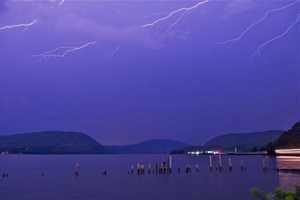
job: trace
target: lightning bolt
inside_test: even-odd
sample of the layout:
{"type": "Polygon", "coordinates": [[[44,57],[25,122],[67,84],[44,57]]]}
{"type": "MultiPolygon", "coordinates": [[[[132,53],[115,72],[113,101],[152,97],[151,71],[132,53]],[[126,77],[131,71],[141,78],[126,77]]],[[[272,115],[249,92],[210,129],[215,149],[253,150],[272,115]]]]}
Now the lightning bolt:
{"type": "Polygon", "coordinates": [[[297,0],[293,2],[284,6],[277,8],[266,11],[262,18],[261,18],[246,28],[239,36],[232,39],[227,40],[222,42],[216,43],[222,45],[223,45],[236,42],[241,40],[246,34],[254,28],[262,23],[273,13],[281,11],[289,8],[295,5],[300,2],[300,0],[297,0]]]}
{"type": "Polygon", "coordinates": [[[168,32],[175,26],[184,18],[187,13],[188,12],[186,12],[182,13],[182,14],[175,22],[170,25],[167,31],[168,32]]]}
{"type": "Polygon", "coordinates": [[[29,23],[19,24],[12,25],[8,25],[1,27],[0,26],[0,31],[3,31],[11,29],[20,28],[27,28],[32,26],[37,23],[38,20],[37,19],[33,20],[33,21],[29,23]]]}
{"type": "Polygon", "coordinates": [[[209,2],[211,0],[205,0],[200,2],[190,7],[186,7],[180,8],[176,10],[172,11],[167,15],[154,21],[151,23],[145,24],[140,27],[143,28],[147,28],[152,27],[159,23],[169,19],[175,15],[179,13],[183,12],[183,13],[179,19],[173,24],[175,25],[184,17],[185,13],[186,13],[199,7],[200,6],[205,4],[209,2]]]}
{"type": "Polygon", "coordinates": [[[77,47],[65,46],[59,47],[55,49],[36,55],[33,55],[33,57],[45,57],[43,58],[51,57],[62,58],[68,55],[69,54],[73,53],[80,50],[96,44],[96,41],[91,41],[93,42],[88,42],[82,45],[77,47]]]}
{"type": "Polygon", "coordinates": [[[275,41],[280,39],[284,37],[299,23],[300,19],[300,13],[299,13],[296,18],[294,22],[288,26],[286,30],[280,34],[265,42],[258,46],[257,50],[256,50],[255,54],[261,55],[262,50],[267,46],[274,42],[275,41]]]}

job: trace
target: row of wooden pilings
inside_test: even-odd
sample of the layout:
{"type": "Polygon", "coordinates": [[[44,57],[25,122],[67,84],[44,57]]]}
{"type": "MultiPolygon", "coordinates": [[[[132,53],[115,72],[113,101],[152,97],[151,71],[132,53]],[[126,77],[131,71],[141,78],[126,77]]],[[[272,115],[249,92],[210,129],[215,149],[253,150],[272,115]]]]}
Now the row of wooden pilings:
{"type": "MultiPolygon", "coordinates": [[[[222,156],[220,153],[219,156],[218,164],[215,168],[216,170],[221,171],[224,169],[223,165],[222,156]]],[[[262,169],[264,172],[268,170],[269,168],[267,162],[267,157],[264,157],[262,160],[262,169]]],[[[230,173],[234,169],[231,157],[229,157],[228,160],[228,170],[230,173]]],[[[245,165],[243,158],[241,161],[240,159],[240,166],[239,166],[241,171],[246,171],[247,169],[246,163],[245,165]]],[[[213,166],[212,157],[210,154],[209,159],[209,167],[210,171],[213,171],[214,167],[213,166]]]]}
{"type": "MultiPolygon", "coordinates": [[[[77,163],[75,163],[74,168],[74,176],[77,177],[80,175],[80,165],[77,161],[77,163]]],[[[108,175],[108,171],[109,170],[105,169],[100,173],[104,176],[107,176],[108,175]]]]}
{"type": "MultiPolygon", "coordinates": [[[[136,165],[132,164],[129,171],[128,170],[128,174],[132,175],[136,174],[137,175],[154,174],[158,175],[169,174],[175,173],[174,172],[172,164],[172,156],[169,156],[167,161],[160,162],[153,165],[152,164],[148,164],[146,169],[146,165],[140,162],[136,163],[136,165]]],[[[209,165],[208,167],[209,171],[217,171],[221,172],[226,170],[227,168],[229,172],[231,172],[235,169],[233,165],[233,163],[231,157],[228,158],[228,161],[227,166],[224,166],[222,156],[223,155],[219,154],[218,161],[216,165],[213,165],[213,158],[211,154],[209,157],[209,165]]],[[[192,173],[193,169],[194,169],[195,172],[200,172],[200,168],[198,164],[194,165],[194,167],[193,168],[190,164],[186,164],[183,168],[177,167],[177,172],[178,174],[182,173],[186,173],[187,174],[192,173]]],[[[247,171],[247,167],[244,161],[245,160],[240,160],[240,165],[236,168],[243,172],[247,171]]],[[[267,158],[263,158],[262,163],[262,169],[265,173],[269,168],[267,164],[267,158]]]]}
{"type": "MultiPolygon", "coordinates": [[[[131,165],[130,169],[127,174],[134,175],[134,174],[141,175],[149,174],[162,175],[166,175],[174,173],[176,173],[176,169],[174,172],[173,169],[174,169],[173,164],[173,157],[169,154],[167,161],[164,161],[159,163],[153,164],[155,165],[148,164],[147,169],[146,168],[145,164],[139,162],[135,165],[131,165]]],[[[222,154],[219,154],[218,161],[217,165],[213,165],[213,159],[212,155],[209,155],[209,171],[217,171],[221,172],[226,170],[227,168],[229,172],[231,172],[235,169],[233,165],[233,163],[231,157],[228,157],[228,165],[225,167],[223,164],[222,154]]],[[[194,169],[195,172],[200,172],[200,167],[197,163],[193,168],[191,164],[186,164],[185,166],[180,168],[179,166],[177,169],[177,174],[184,173],[188,174],[192,173],[193,169],[194,169]]],[[[80,165],[77,161],[74,166],[73,173],[76,177],[80,175],[80,165]]],[[[267,157],[266,157],[262,159],[262,169],[265,173],[269,168],[267,160],[267,157]]],[[[239,167],[241,172],[247,171],[247,167],[243,160],[240,160],[240,164],[237,170],[239,167]]],[[[8,173],[4,172],[0,173],[0,177],[4,178],[8,178],[8,173]]],[[[102,176],[106,176],[108,175],[108,171],[109,170],[105,169],[101,171],[102,176]]],[[[41,176],[45,176],[45,172],[41,172],[41,176]]]]}
{"type": "MultiPolygon", "coordinates": [[[[224,170],[224,168],[222,158],[220,153],[219,156],[218,165],[214,167],[213,165],[212,158],[211,154],[209,157],[209,170],[212,171],[213,171],[215,167],[216,172],[217,171],[221,171],[220,172],[224,170]]],[[[228,161],[228,171],[230,172],[234,170],[232,160],[229,156],[228,161]]],[[[246,171],[247,169],[246,164],[245,166],[244,160],[241,160],[240,163],[240,170],[242,171],[246,171]]]]}

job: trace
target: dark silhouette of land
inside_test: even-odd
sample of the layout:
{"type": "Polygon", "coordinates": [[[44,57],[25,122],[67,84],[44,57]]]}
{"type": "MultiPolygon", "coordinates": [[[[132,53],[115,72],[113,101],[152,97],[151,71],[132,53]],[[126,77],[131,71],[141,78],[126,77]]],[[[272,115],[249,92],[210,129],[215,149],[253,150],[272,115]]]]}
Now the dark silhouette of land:
{"type": "Polygon", "coordinates": [[[101,144],[91,137],[83,133],[77,132],[51,131],[28,133],[0,136],[0,152],[4,152],[16,154],[154,154],[177,153],[184,153],[195,150],[222,150],[228,152],[254,152],[268,149],[270,154],[275,153],[274,149],[283,148],[300,148],[300,122],[297,122],[292,128],[285,132],[283,131],[270,131],[247,133],[234,133],[217,136],[211,139],[202,146],[192,146],[179,141],[166,139],[159,139],[147,140],[140,143],[127,145],[103,145],[101,144]]]}
{"type": "Polygon", "coordinates": [[[296,123],[292,128],[285,132],[274,142],[274,146],[277,148],[299,148],[300,146],[300,121],[296,123]]]}
{"type": "Polygon", "coordinates": [[[175,149],[184,148],[189,146],[191,146],[187,144],[179,141],[174,140],[162,139],[155,139],[153,140],[149,140],[139,143],[130,145],[110,146],[106,146],[106,153],[115,154],[152,154],[165,153],[169,153],[175,149]]]}
{"type": "Polygon", "coordinates": [[[280,135],[285,131],[276,130],[272,131],[268,131],[248,133],[233,133],[216,136],[208,141],[203,145],[195,146],[191,146],[186,148],[178,149],[171,153],[180,154],[185,153],[189,151],[208,150],[220,150],[228,152],[233,152],[238,151],[239,153],[246,152],[254,152],[262,150],[265,150],[267,145],[273,142],[280,137],[280,135]]]}
{"type": "Polygon", "coordinates": [[[4,152],[16,154],[137,154],[146,153],[153,154],[168,153],[175,149],[182,148],[190,145],[175,140],[159,139],[153,140],[149,140],[139,143],[130,145],[108,146],[102,145],[95,140],[91,137],[83,133],[77,132],[49,131],[40,132],[17,134],[4,136],[0,136],[0,152],[4,152]]]}
{"type": "Polygon", "coordinates": [[[95,140],[89,136],[85,134],[77,132],[50,131],[49,131],[39,132],[19,134],[10,135],[4,136],[0,136],[0,152],[16,153],[31,154],[85,154],[100,153],[104,152],[104,147],[95,140]]]}

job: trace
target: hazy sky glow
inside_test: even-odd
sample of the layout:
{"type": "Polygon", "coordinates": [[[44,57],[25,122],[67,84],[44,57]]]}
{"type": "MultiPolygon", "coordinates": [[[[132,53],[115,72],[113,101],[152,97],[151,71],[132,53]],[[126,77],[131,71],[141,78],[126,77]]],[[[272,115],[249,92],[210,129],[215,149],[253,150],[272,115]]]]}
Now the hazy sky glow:
{"type": "Polygon", "coordinates": [[[300,118],[300,0],[205,0],[201,1],[159,0],[106,1],[96,0],[67,0],[63,1],[48,0],[0,0],[0,134],[46,130],[67,130],[82,131],[98,139],[101,143],[108,144],[131,143],[151,138],[168,138],[177,139],[197,145],[215,135],[231,132],[244,132],[271,129],[286,129],[300,118]]]}

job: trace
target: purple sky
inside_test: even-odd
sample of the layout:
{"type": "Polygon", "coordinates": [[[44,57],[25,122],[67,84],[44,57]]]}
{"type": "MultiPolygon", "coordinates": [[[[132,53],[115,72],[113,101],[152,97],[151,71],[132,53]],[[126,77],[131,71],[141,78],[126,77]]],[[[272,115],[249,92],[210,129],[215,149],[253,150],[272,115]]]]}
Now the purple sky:
{"type": "MultiPolygon", "coordinates": [[[[167,15],[174,10],[195,5],[198,1],[138,1],[83,1],[66,0],[60,7],[58,1],[0,1],[0,134],[46,130],[67,130],[82,131],[94,137],[104,144],[132,143],[151,138],[167,138],[176,139],[193,144],[200,144],[215,135],[231,132],[244,132],[274,129],[287,129],[300,118],[300,22],[283,37],[268,44],[263,48],[260,56],[254,53],[261,44],[283,33],[297,18],[300,13],[300,2],[286,9],[273,13],[267,18],[248,32],[238,41],[224,45],[218,43],[237,37],[250,25],[262,18],[268,10],[288,5],[294,0],[277,1],[261,0],[213,0],[188,12],[175,24],[183,12],[177,14],[150,27],[145,28],[141,27],[167,15]],[[43,57],[35,56],[62,46],[79,47],[88,42],[96,42],[95,44],[73,51],[63,57],[43,57]],[[36,19],[32,26],[1,30],[5,25],[28,24],[36,19]]],[[[64,49],[60,49],[54,53],[62,55],[64,49]]]]}

